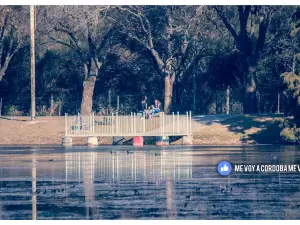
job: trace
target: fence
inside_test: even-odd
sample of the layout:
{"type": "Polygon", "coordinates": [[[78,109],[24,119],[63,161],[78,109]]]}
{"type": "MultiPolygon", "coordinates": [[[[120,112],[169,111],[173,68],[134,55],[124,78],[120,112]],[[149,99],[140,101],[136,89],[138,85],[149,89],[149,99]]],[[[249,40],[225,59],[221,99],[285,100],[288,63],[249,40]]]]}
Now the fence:
{"type": "Polygon", "coordinates": [[[145,114],[140,114],[132,113],[128,115],[111,114],[110,116],[97,116],[93,113],[87,116],[80,115],[74,116],[69,116],[65,113],[65,136],[79,137],[98,136],[176,136],[189,135],[192,133],[191,118],[191,112],[187,112],[186,115],[175,114],[167,115],[160,113],[155,116],[150,118],[145,114]]]}
{"type": "MultiPolygon", "coordinates": [[[[60,116],[65,114],[63,113],[76,114],[80,112],[81,102],[81,97],[64,97],[57,95],[48,95],[50,96],[36,97],[36,112],[37,116],[60,116]]],[[[93,111],[97,112],[98,114],[107,115],[118,112],[120,114],[126,115],[133,111],[136,111],[137,105],[141,98],[141,95],[109,95],[108,97],[104,94],[93,98],[93,111]]],[[[30,97],[23,96],[19,98],[14,100],[6,97],[0,97],[0,115],[5,116],[30,116],[30,111],[31,101],[30,97]]]]}

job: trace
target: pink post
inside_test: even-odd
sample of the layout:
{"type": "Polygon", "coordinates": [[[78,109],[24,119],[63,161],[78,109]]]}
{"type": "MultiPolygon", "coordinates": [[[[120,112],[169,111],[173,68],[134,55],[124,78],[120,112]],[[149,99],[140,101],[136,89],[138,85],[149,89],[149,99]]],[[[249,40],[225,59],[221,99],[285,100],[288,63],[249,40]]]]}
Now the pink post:
{"type": "Polygon", "coordinates": [[[135,136],[133,139],[133,146],[139,146],[137,147],[143,146],[143,142],[144,140],[142,136],[135,136]]]}

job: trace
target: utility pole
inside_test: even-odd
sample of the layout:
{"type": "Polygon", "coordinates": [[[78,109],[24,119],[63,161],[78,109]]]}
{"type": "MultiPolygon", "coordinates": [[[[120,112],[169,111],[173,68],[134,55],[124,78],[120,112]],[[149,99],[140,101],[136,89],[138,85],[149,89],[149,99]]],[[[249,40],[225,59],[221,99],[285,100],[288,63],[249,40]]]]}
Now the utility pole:
{"type": "Polygon", "coordinates": [[[50,116],[52,116],[54,112],[54,101],[53,94],[51,94],[50,103],[50,116]]]}
{"type": "Polygon", "coordinates": [[[35,122],[36,112],[35,91],[35,6],[31,5],[30,8],[30,32],[31,42],[30,46],[31,62],[31,120],[35,122]]]}

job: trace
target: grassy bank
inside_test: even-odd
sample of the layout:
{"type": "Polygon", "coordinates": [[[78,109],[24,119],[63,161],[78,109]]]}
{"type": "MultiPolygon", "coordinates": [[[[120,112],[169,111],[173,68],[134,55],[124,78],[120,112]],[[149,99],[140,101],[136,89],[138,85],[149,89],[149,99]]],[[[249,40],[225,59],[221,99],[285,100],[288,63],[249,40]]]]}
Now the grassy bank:
{"type": "MultiPolygon", "coordinates": [[[[206,122],[205,124],[200,121],[193,121],[192,126],[193,126],[194,144],[199,145],[224,145],[247,144],[275,144],[281,142],[280,133],[281,129],[279,125],[283,119],[283,115],[261,115],[257,116],[249,115],[240,115],[217,122],[206,122]]],[[[32,123],[28,117],[0,117],[0,145],[60,145],[62,136],[64,135],[64,117],[38,117],[36,122],[32,123]]],[[[83,145],[85,138],[75,138],[73,141],[75,145],[83,145]]],[[[101,138],[101,144],[111,144],[112,142],[111,138],[101,138]]],[[[175,137],[171,139],[173,144],[180,144],[181,140],[175,137]]],[[[147,138],[146,144],[150,144],[156,141],[152,138],[147,138]]],[[[131,138],[128,136],[127,140],[131,138]]]]}

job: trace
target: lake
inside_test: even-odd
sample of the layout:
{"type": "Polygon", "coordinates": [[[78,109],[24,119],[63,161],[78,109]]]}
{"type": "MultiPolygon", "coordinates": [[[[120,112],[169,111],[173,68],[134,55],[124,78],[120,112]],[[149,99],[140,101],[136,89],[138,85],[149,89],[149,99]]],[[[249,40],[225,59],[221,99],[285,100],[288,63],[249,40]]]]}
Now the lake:
{"type": "Polygon", "coordinates": [[[296,146],[283,146],[264,145],[260,146],[233,146],[199,147],[169,146],[165,147],[147,146],[140,148],[135,148],[131,146],[102,146],[93,148],[81,147],[64,148],[56,147],[0,147],[0,219],[151,219],[300,219],[300,173],[251,173],[233,172],[228,176],[223,177],[217,173],[217,166],[220,161],[226,160],[233,164],[300,164],[300,148],[296,146]]]}

